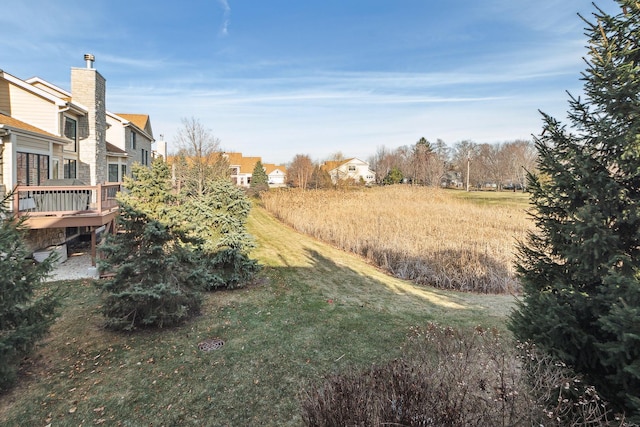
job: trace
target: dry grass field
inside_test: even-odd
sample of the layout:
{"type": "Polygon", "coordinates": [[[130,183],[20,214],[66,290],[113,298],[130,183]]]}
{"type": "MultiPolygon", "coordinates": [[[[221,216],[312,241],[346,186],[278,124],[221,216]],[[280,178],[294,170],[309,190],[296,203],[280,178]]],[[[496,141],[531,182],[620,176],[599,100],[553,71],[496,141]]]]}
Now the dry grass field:
{"type": "Polygon", "coordinates": [[[266,192],[262,198],[265,208],[280,220],[297,230],[329,243],[341,249],[358,254],[397,277],[442,288],[485,293],[517,293],[519,289],[513,266],[516,241],[523,239],[534,224],[526,213],[528,199],[526,195],[517,193],[469,193],[420,187],[400,186],[390,186],[347,191],[324,190],[318,191],[283,190],[266,192]]]}

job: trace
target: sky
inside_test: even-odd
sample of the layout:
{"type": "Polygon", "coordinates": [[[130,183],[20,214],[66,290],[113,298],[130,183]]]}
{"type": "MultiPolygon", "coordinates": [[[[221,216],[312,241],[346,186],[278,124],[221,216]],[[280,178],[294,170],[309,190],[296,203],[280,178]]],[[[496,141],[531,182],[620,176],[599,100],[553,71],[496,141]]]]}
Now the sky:
{"type": "MultiPolygon", "coordinates": [[[[37,76],[69,91],[70,67],[85,67],[84,53],[95,55],[94,67],[107,79],[107,108],[110,112],[149,114],[155,138],[167,140],[170,152],[177,150],[176,138],[184,119],[196,119],[218,139],[222,150],[261,157],[264,163],[285,164],[301,153],[317,161],[325,160],[337,153],[366,160],[382,146],[390,149],[413,144],[423,136],[434,143],[439,138],[452,147],[458,142],[495,143],[532,138],[543,130],[540,110],[565,121],[569,96],[582,94],[581,72],[586,68],[587,40],[581,15],[590,20],[596,9],[588,0],[179,0],[54,0],[3,0],[0,9],[4,18],[0,30],[0,69],[22,79],[37,76]]],[[[596,5],[610,15],[620,11],[615,0],[596,0],[596,5]]]]}

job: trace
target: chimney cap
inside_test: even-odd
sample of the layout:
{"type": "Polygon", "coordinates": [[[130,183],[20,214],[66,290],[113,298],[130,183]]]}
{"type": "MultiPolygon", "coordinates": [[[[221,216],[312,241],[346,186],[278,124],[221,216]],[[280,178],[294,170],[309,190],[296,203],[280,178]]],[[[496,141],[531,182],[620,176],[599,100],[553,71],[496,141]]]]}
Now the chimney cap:
{"type": "Polygon", "coordinates": [[[95,60],[95,56],[92,54],[87,53],[87,54],[84,55],[84,59],[86,62],[86,68],[90,69],[93,68],[93,63],[95,60]]]}

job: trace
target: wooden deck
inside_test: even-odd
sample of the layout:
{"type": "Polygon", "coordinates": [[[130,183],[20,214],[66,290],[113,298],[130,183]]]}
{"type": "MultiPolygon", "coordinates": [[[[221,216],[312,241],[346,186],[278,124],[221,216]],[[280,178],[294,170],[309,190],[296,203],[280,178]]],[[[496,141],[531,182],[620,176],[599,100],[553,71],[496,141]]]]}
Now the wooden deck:
{"type": "Polygon", "coordinates": [[[115,232],[115,220],[119,212],[116,196],[122,188],[121,182],[111,184],[100,184],[93,186],[78,185],[60,186],[17,186],[14,190],[12,208],[17,217],[25,217],[25,225],[32,229],[40,229],[78,227],[87,227],[91,232],[91,247],[92,265],[96,266],[96,230],[105,225],[105,232],[115,232]]]}
{"type": "Polygon", "coordinates": [[[60,228],[71,227],[98,227],[110,223],[117,215],[119,210],[115,195],[121,190],[121,183],[113,184],[100,184],[93,186],[74,185],[70,186],[17,186],[14,191],[13,198],[13,212],[18,216],[26,216],[26,225],[32,229],[60,228]]]}

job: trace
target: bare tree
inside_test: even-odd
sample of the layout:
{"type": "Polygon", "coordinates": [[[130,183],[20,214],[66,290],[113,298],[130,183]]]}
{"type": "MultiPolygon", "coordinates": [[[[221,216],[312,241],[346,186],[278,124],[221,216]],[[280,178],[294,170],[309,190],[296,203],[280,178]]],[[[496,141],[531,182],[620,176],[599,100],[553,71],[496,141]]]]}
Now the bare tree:
{"type": "Polygon", "coordinates": [[[376,183],[381,184],[384,179],[394,166],[392,155],[390,151],[384,146],[379,146],[377,149],[376,154],[367,159],[371,169],[376,172],[376,183]]]}
{"type": "Polygon", "coordinates": [[[337,151],[333,153],[332,153],[327,160],[328,161],[342,161],[347,159],[341,151],[337,151]]]}
{"type": "Polygon", "coordinates": [[[476,167],[478,170],[481,184],[489,184],[494,185],[497,190],[500,191],[507,175],[508,165],[508,159],[502,144],[491,144],[485,143],[478,146],[479,151],[476,160],[476,167]]]}
{"type": "Polygon", "coordinates": [[[438,139],[435,144],[431,145],[432,150],[427,162],[427,170],[426,183],[434,187],[439,187],[448,168],[449,158],[448,154],[449,150],[443,140],[438,139]]]}
{"type": "Polygon", "coordinates": [[[203,194],[207,192],[209,183],[218,179],[228,177],[229,173],[229,166],[220,149],[220,142],[197,118],[182,118],[182,126],[179,130],[176,139],[176,144],[179,148],[174,165],[174,172],[176,177],[180,182],[183,189],[194,194],[203,194]]]}
{"type": "Polygon", "coordinates": [[[508,160],[507,171],[508,178],[514,189],[518,187],[525,191],[527,182],[526,176],[527,172],[534,172],[537,167],[538,154],[534,144],[530,141],[522,140],[516,140],[516,141],[505,143],[503,149],[508,160]]]}
{"type": "Polygon", "coordinates": [[[311,159],[308,155],[297,154],[287,169],[288,182],[292,186],[307,189],[314,171],[314,165],[311,159]]]}

